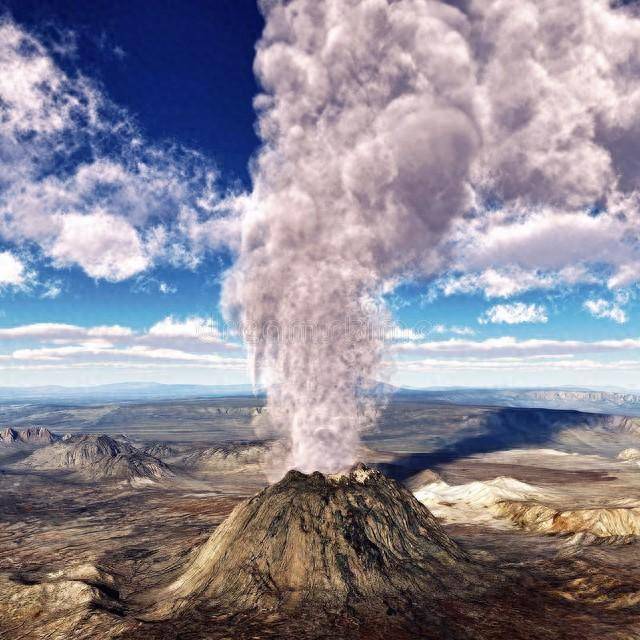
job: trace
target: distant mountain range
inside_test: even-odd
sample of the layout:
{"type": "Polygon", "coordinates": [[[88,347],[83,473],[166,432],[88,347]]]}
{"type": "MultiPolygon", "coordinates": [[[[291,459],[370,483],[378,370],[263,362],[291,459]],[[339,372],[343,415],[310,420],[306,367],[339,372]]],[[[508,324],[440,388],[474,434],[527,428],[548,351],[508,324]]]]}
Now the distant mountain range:
{"type": "Polygon", "coordinates": [[[431,402],[461,405],[480,405],[514,407],[525,407],[570,410],[577,410],[586,412],[620,414],[635,416],[640,415],[640,393],[628,390],[610,390],[568,387],[558,388],[510,388],[506,389],[460,388],[428,389],[399,389],[397,395],[431,402]]]}
{"type": "Polygon", "coordinates": [[[27,387],[0,387],[0,402],[44,401],[49,402],[107,402],[176,399],[207,397],[248,396],[253,395],[253,389],[251,385],[211,385],[168,384],[139,382],[125,382],[119,383],[81,387],[68,387],[55,385],[27,387]]]}
{"type": "MultiPolygon", "coordinates": [[[[399,400],[416,400],[445,404],[517,407],[534,407],[554,409],[569,409],[589,412],[622,414],[635,416],[640,415],[640,392],[615,388],[597,389],[570,387],[548,388],[509,388],[505,389],[469,388],[444,388],[418,389],[400,388],[382,383],[376,386],[376,392],[394,395],[399,400]]],[[[250,385],[202,385],[126,382],[121,383],[82,387],[49,386],[27,387],[0,387],[0,402],[5,403],[13,402],[82,403],[132,402],[176,399],[263,396],[265,391],[260,388],[256,390],[250,385]]]]}

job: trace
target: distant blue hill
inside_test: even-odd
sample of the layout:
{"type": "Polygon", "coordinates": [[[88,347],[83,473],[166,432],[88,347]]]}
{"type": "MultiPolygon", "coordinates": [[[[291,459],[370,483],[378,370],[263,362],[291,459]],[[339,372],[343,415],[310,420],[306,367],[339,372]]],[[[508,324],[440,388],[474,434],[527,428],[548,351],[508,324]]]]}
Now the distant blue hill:
{"type": "Polygon", "coordinates": [[[254,396],[254,391],[252,385],[205,385],[169,384],[138,382],[127,382],[83,387],[69,387],[53,385],[28,387],[0,387],[0,402],[12,401],[16,402],[31,401],[58,402],[106,402],[196,398],[201,397],[254,396]]]}

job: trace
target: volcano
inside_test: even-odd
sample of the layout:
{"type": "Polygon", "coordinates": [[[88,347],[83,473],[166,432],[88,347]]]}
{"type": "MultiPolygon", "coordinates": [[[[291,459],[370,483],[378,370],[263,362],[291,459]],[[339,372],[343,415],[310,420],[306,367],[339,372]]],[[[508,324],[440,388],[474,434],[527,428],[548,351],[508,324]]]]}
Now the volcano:
{"type": "Polygon", "coordinates": [[[431,513],[406,488],[373,469],[358,464],[348,474],[329,476],[290,471],[283,479],[237,507],[208,540],[195,553],[169,584],[146,595],[149,607],[141,617],[147,621],[172,620],[206,609],[215,617],[259,612],[266,619],[298,620],[305,631],[327,624],[355,624],[362,630],[363,623],[374,629],[381,619],[388,628],[389,621],[414,630],[427,623],[432,633],[421,637],[459,637],[449,622],[448,633],[433,633],[435,627],[445,624],[443,612],[457,609],[460,598],[479,597],[487,588],[487,576],[445,532],[431,513]]]}

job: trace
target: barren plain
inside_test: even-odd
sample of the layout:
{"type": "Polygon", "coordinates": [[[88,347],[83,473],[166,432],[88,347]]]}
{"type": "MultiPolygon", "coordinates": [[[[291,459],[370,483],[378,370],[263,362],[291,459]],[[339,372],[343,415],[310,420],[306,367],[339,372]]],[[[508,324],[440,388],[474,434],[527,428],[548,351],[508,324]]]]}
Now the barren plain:
{"type": "Polygon", "coordinates": [[[430,404],[415,398],[397,398],[382,410],[377,428],[364,436],[360,467],[341,477],[290,474],[269,488],[262,469],[280,448],[260,398],[239,398],[70,405],[9,403],[0,406],[0,635],[6,639],[147,638],[597,638],[634,639],[640,635],[640,419],[544,409],[482,407],[430,404]]]}

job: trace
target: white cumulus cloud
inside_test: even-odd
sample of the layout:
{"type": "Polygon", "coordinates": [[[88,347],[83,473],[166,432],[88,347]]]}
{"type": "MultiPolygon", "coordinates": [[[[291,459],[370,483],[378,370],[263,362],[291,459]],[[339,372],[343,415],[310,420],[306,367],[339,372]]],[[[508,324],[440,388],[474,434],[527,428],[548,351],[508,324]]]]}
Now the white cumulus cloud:
{"type": "Polygon", "coordinates": [[[502,304],[496,305],[486,310],[478,319],[480,324],[512,324],[535,323],[544,323],[548,322],[548,317],[546,309],[543,305],[533,304],[527,304],[519,302],[511,304],[502,304]]]}
{"type": "MultiPolygon", "coordinates": [[[[41,256],[57,267],[78,266],[93,278],[119,282],[141,273],[159,261],[194,267],[209,248],[231,241],[217,188],[217,172],[208,158],[173,144],[150,144],[141,134],[132,116],[111,102],[94,81],[76,71],[63,70],[55,56],[66,54],[63,48],[47,47],[43,41],[6,17],[0,19],[0,239],[17,246],[38,246],[41,256]],[[189,219],[188,230],[181,220],[189,219]]],[[[72,67],[72,60],[67,59],[65,69],[72,67]]]]}
{"type": "Polygon", "coordinates": [[[628,319],[627,314],[623,308],[616,303],[601,299],[589,299],[584,304],[584,308],[592,315],[597,318],[605,319],[609,319],[619,324],[623,324],[627,322],[628,319]]]}
{"type": "Polygon", "coordinates": [[[124,280],[146,269],[149,264],[149,258],[145,251],[139,235],[131,224],[125,218],[101,212],[86,215],[68,214],[60,216],[60,231],[50,247],[49,252],[55,263],[61,266],[78,265],[91,277],[114,281],[124,280]]]}
{"type": "Polygon", "coordinates": [[[0,289],[9,286],[19,287],[25,284],[27,276],[27,271],[25,265],[19,258],[9,251],[2,251],[0,254],[0,289]]]}

